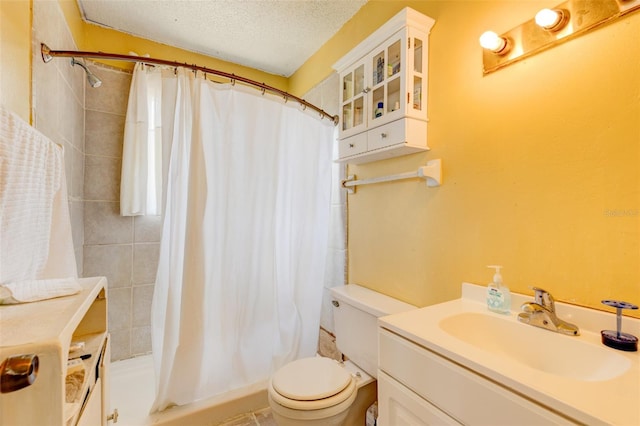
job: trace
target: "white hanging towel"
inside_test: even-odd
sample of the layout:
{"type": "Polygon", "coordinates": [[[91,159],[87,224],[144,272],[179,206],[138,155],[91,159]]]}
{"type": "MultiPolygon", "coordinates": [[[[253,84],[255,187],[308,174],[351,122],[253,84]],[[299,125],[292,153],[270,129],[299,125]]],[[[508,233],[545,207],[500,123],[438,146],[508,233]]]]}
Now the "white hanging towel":
{"type": "Polygon", "coordinates": [[[64,170],[63,149],[14,114],[0,106],[0,284],[48,279],[77,278],[77,272],[71,230],[64,170]]]}

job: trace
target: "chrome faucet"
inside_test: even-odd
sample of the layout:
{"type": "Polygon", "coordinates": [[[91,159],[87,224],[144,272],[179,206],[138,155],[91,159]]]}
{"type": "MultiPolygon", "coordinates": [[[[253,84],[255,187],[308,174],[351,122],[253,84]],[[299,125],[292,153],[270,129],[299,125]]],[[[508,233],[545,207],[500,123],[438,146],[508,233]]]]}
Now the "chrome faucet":
{"type": "Polygon", "coordinates": [[[527,302],[521,305],[522,312],[518,314],[518,321],[535,326],[564,334],[577,336],[579,333],[579,328],[575,325],[560,319],[556,316],[554,299],[550,293],[540,288],[534,288],[534,302],[527,302]]]}

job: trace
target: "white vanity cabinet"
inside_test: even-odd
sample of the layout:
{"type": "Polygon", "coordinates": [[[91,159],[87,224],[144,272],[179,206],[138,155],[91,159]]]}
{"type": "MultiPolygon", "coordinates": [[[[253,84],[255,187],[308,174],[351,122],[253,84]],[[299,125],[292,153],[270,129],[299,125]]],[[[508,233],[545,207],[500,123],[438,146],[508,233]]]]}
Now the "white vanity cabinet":
{"type": "MultiPolygon", "coordinates": [[[[619,351],[601,344],[601,332],[616,324],[616,316],[611,313],[555,301],[555,315],[579,325],[579,335],[566,335],[523,323],[518,320],[518,311],[522,305],[533,300],[533,296],[511,292],[511,311],[507,316],[487,310],[486,287],[463,282],[461,298],[422,308],[378,318],[379,352],[378,388],[379,426],[446,424],[485,425],[543,425],[552,424],[621,425],[640,425],[640,356],[638,352],[619,351]]],[[[640,319],[624,317],[624,327],[627,333],[640,336],[640,319]]]]}
{"type": "Polygon", "coordinates": [[[428,36],[434,20],[409,8],[405,8],[361,43],[334,65],[340,76],[339,161],[358,164],[427,150],[427,104],[428,36]]]}
{"type": "Polygon", "coordinates": [[[390,426],[403,424],[422,425],[445,424],[450,425],[471,424],[515,425],[524,423],[531,424],[578,424],[510,390],[440,355],[390,331],[382,328],[379,335],[380,366],[379,377],[379,425],[390,426]]]}
{"type": "Polygon", "coordinates": [[[108,413],[108,370],[110,361],[109,340],[107,329],[107,280],[103,277],[78,279],[83,290],[74,295],[24,304],[0,306],[0,363],[9,358],[21,355],[36,355],[38,359],[37,375],[30,385],[10,392],[0,393],[0,425],[106,425],[108,413]],[[67,387],[68,359],[82,356],[75,362],[82,362],[84,369],[84,380],[71,387],[76,398],[71,402],[67,402],[67,387]],[[84,342],[84,348],[70,353],[71,342],[84,342]]]}

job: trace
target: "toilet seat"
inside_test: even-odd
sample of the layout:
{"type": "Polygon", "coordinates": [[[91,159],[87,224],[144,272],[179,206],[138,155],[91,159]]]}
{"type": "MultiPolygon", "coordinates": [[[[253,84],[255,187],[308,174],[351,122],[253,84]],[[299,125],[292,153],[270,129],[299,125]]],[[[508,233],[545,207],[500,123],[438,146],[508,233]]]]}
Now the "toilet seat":
{"type": "Polygon", "coordinates": [[[296,410],[318,410],[339,405],[352,397],[357,391],[356,382],[349,372],[332,359],[320,357],[312,357],[297,360],[284,366],[274,374],[269,384],[269,394],[273,400],[284,407],[296,410]]]}

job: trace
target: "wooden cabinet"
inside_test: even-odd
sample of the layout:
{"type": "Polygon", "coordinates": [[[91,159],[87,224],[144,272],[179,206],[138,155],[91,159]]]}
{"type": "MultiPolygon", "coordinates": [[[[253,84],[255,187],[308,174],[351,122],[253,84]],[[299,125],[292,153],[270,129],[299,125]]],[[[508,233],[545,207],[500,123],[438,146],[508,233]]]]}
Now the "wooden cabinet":
{"type": "Polygon", "coordinates": [[[340,87],[339,162],[363,163],[427,150],[427,106],[428,34],[435,21],[409,8],[405,8],[361,43],[333,66],[340,74],[340,87]]]}
{"type": "Polygon", "coordinates": [[[0,425],[106,425],[108,406],[107,392],[109,359],[110,355],[107,327],[107,280],[103,277],[78,279],[82,289],[78,294],[26,304],[0,306],[0,361],[21,355],[36,355],[38,359],[37,375],[30,385],[11,392],[0,393],[0,425]],[[76,375],[72,378],[84,377],[67,386],[67,381],[71,382],[67,376],[72,371],[84,371],[83,375],[76,375]],[[70,353],[71,343],[82,342],[84,348],[70,353]],[[75,395],[73,401],[66,402],[68,390],[70,395],[75,395]],[[75,365],[69,365],[69,358],[76,358],[75,365]]]}

